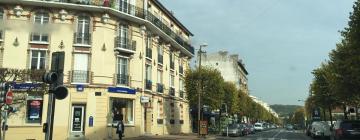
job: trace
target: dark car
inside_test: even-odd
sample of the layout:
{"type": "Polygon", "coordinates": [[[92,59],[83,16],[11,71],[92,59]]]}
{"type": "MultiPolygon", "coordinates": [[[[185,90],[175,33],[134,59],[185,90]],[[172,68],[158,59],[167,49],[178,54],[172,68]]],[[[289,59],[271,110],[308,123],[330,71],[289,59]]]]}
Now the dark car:
{"type": "Polygon", "coordinates": [[[249,133],[247,134],[255,134],[255,130],[254,125],[253,125],[249,123],[250,124],[246,124],[247,129],[248,127],[249,133]]]}
{"type": "Polygon", "coordinates": [[[345,121],[339,121],[335,123],[333,129],[332,127],[332,131],[330,139],[333,140],[360,140],[360,121],[351,120],[347,120],[345,121]]]}

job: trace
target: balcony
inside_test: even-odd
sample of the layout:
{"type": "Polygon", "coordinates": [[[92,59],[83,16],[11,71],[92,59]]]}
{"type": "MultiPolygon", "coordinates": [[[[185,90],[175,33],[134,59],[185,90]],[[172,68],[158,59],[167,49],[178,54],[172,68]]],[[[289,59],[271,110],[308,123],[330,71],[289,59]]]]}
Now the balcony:
{"type": "Polygon", "coordinates": [[[163,55],[158,55],[158,62],[159,64],[163,64],[163,55]]]}
{"type": "Polygon", "coordinates": [[[152,90],[152,81],[150,80],[145,79],[145,83],[146,81],[145,85],[145,89],[148,90],[152,90]]]}
{"type": "Polygon", "coordinates": [[[159,93],[163,93],[164,91],[164,85],[160,83],[157,83],[157,92],[159,93]]]}
{"type": "Polygon", "coordinates": [[[127,53],[133,53],[131,54],[135,53],[135,47],[131,45],[130,39],[129,38],[117,36],[116,38],[115,36],[115,50],[121,51],[127,53]]]}
{"type": "Polygon", "coordinates": [[[151,59],[152,59],[152,49],[150,48],[146,48],[146,58],[151,59]]]}
{"type": "Polygon", "coordinates": [[[184,91],[180,91],[179,94],[179,96],[180,98],[184,98],[184,94],[185,92],[184,91]]]}
{"type": "Polygon", "coordinates": [[[73,70],[72,73],[72,83],[89,83],[89,73],[90,73],[89,71],[77,70],[73,70]]]}
{"type": "Polygon", "coordinates": [[[74,46],[86,46],[90,47],[91,43],[91,34],[89,33],[74,33],[74,46]]]}
{"type": "Polygon", "coordinates": [[[173,70],[174,70],[175,66],[174,62],[170,62],[170,69],[173,70]]]}
{"type": "Polygon", "coordinates": [[[125,74],[124,74],[116,74],[116,84],[119,85],[129,86],[129,78],[130,80],[129,75],[125,74]]]}
{"type": "Polygon", "coordinates": [[[183,66],[179,66],[179,73],[182,74],[183,74],[183,66]]]}
{"type": "MultiPolygon", "coordinates": [[[[63,6],[68,6],[72,8],[76,8],[78,6],[74,5],[60,5],[55,3],[70,3],[84,5],[91,5],[100,6],[95,8],[108,7],[112,7],[117,11],[125,14],[134,16],[141,19],[146,20],[150,23],[151,23],[156,27],[166,34],[168,36],[174,41],[180,45],[186,50],[190,52],[192,54],[194,54],[194,49],[191,45],[191,44],[186,41],[179,35],[173,31],[172,31],[170,27],[169,27],[160,20],[149,11],[145,11],[143,7],[138,7],[129,3],[124,2],[120,3],[116,3],[117,1],[110,0],[108,1],[100,0],[94,1],[96,0],[47,0],[46,2],[42,3],[38,3],[40,7],[41,6],[51,6],[51,8],[56,8],[60,6],[65,7],[63,6]],[[144,12],[147,12],[146,17],[144,12]],[[51,2],[52,3],[48,2],[47,1],[51,1],[51,2]]],[[[81,41],[76,41],[79,42],[74,44],[82,44],[81,41]]],[[[85,45],[90,45],[90,42],[88,43],[85,45]]],[[[86,38],[85,40],[82,42],[86,42],[86,38]]],[[[87,40],[90,41],[90,39],[87,40]]],[[[80,7],[83,8],[85,7],[80,7]]],[[[139,20],[134,20],[137,21],[139,20]]]]}
{"type": "Polygon", "coordinates": [[[169,93],[170,96],[175,96],[175,88],[171,87],[170,86],[169,93]]]}

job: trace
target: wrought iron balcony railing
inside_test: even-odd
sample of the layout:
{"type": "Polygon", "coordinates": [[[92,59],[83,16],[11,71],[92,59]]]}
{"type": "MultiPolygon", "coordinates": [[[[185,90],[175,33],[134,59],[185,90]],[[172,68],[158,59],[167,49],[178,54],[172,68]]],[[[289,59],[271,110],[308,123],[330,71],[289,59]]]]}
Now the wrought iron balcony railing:
{"type": "Polygon", "coordinates": [[[125,74],[116,74],[116,84],[118,85],[122,85],[129,86],[129,79],[130,79],[129,75],[125,74]]]}
{"type": "Polygon", "coordinates": [[[89,83],[89,73],[90,73],[89,71],[77,70],[73,70],[72,73],[72,83],[89,83]]]}
{"type": "Polygon", "coordinates": [[[74,44],[87,45],[91,45],[91,34],[89,33],[74,33],[74,44]]]}
{"type": "Polygon", "coordinates": [[[131,45],[130,39],[129,38],[117,36],[116,38],[115,36],[115,49],[117,49],[122,50],[120,49],[131,51],[135,51],[135,47],[131,45]]]}
{"type": "Polygon", "coordinates": [[[157,83],[157,92],[159,93],[163,93],[164,91],[164,85],[160,83],[157,83]]]}
{"type": "Polygon", "coordinates": [[[147,79],[145,79],[146,84],[145,85],[145,89],[150,90],[152,90],[152,81],[147,79]]]}

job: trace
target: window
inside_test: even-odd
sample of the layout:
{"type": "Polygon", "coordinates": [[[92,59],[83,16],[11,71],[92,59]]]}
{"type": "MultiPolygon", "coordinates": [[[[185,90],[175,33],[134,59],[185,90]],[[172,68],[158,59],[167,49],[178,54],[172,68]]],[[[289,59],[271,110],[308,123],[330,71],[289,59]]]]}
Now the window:
{"type": "Polygon", "coordinates": [[[179,81],[179,90],[182,91],[183,91],[184,87],[183,88],[184,84],[183,86],[183,80],[181,78],[179,81]]]}
{"type": "Polygon", "coordinates": [[[134,125],[134,109],[133,100],[129,99],[115,98],[110,98],[110,101],[111,115],[109,115],[113,118],[108,121],[113,121],[110,123],[117,123],[121,118],[122,115],[123,119],[123,123],[126,125],[134,125]]]}
{"type": "Polygon", "coordinates": [[[145,81],[146,79],[145,83],[146,81],[145,89],[150,90],[152,90],[152,83],[151,76],[152,74],[151,65],[146,65],[146,75],[145,79],[146,77],[145,81]]]}
{"type": "Polygon", "coordinates": [[[39,95],[30,95],[27,97],[26,108],[26,122],[29,123],[41,123],[42,115],[43,109],[42,111],[43,105],[43,97],[39,95]]]}
{"type": "Polygon", "coordinates": [[[130,15],[135,15],[135,9],[133,8],[135,5],[135,0],[120,0],[119,3],[119,10],[125,13],[132,14],[130,15]]]}
{"type": "Polygon", "coordinates": [[[77,53],[79,54],[74,54],[74,68],[72,78],[72,82],[77,83],[88,83],[89,74],[88,67],[88,61],[89,57],[88,54],[82,53],[77,53]]]}
{"type": "Polygon", "coordinates": [[[0,20],[3,20],[4,16],[4,12],[3,8],[0,8],[0,20]]]}
{"type": "Polygon", "coordinates": [[[150,34],[149,36],[148,34],[145,40],[146,48],[146,57],[151,59],[152,57],[151,41],[151,39],[150,34]]]}
{"type": "Polygon", "coordinates": [[[126,85],[128,85],[129,80],[128,75],[128,59],[126,58],[118,57],[117,72],[117,84],[126,85]]]}
{"type": "MultiPolygon", "coordinates": [[[[42,12],[36,12],[34,18],[34,23],[38,26],[42,26],[49,23],[49,14],[46,12],[40,11],[42,12]]],[[[47,33],[39,32],[34,32],[36,33],[32,33],[31,37],[31,41],[34,42],[48,42],[49,40],[48,34],[47,33]]],[[[41,28],[43,27],[39,27],[37,28],[41,28]]]]}
{"type": "Polygon", "coordinates": [[[90,45],[90,17],[85,15],[82,15],[78,16],[77,33],[75,35],[75,43],[78,44],[83,44],[90,45]]]}
{"type": "Polygon", "coordinates": [[[29,68],[33,70],[36,69],[45,69],[46,52],[47,51],[41,50],[32,50],[31,53],[31,65],[30,63],[31,68],[29,68]]]}
{"type": "Polygon", "coordinates": [[[170,69],[174,70],[175,66],[174,62],[174,58],[173,53],[170,53],[170,69]]]}
{"type": "Polygon", "coordinates": [[[128,32],[129,29],[127,25],[120,25],[119,28],[119,40],[120,38],[119,42],[120,40],[119,44],[120,43],[118,47],[125,48],[127,49],[131,46],[127,44],[129,44],[128,34],[129,30],[128,32]]]}
{"type": "Polygon", "coordinates": [[[158,57],[158,63],[163,64],[163,49],[160,45],[157,47],[158,57]]]}
{"type": "Polygon", "coordinates": [[[161,101],[158,101],[157,104],[157,116],[158,122],[157,120],[158,124],[163,124],[163,105],[161,101]]]}
{"type": "Polygon", "coordinates": [[[174,78],[175,80],[174,75],[170,74],[170,87],[174,87],[175,83],[174,85],[174,78]]]}
{"type": "Polygon", "coordinates": [[[157,73],[157,82],[161,84],[163,83],[163,74],[162,70],[158,70],[157,73]]]}

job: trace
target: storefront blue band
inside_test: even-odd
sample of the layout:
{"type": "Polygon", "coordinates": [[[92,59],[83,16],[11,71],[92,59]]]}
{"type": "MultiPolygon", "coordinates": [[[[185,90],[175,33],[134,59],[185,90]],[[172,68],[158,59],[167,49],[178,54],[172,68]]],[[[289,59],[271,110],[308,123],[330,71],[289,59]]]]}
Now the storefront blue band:
{"type": "Polygon", "coordinates": [[[134,89],[122,87],[108,87],[108,92],[115,93],[119,93],[132,94],[136,94],[136,90],[134,89]]]}

